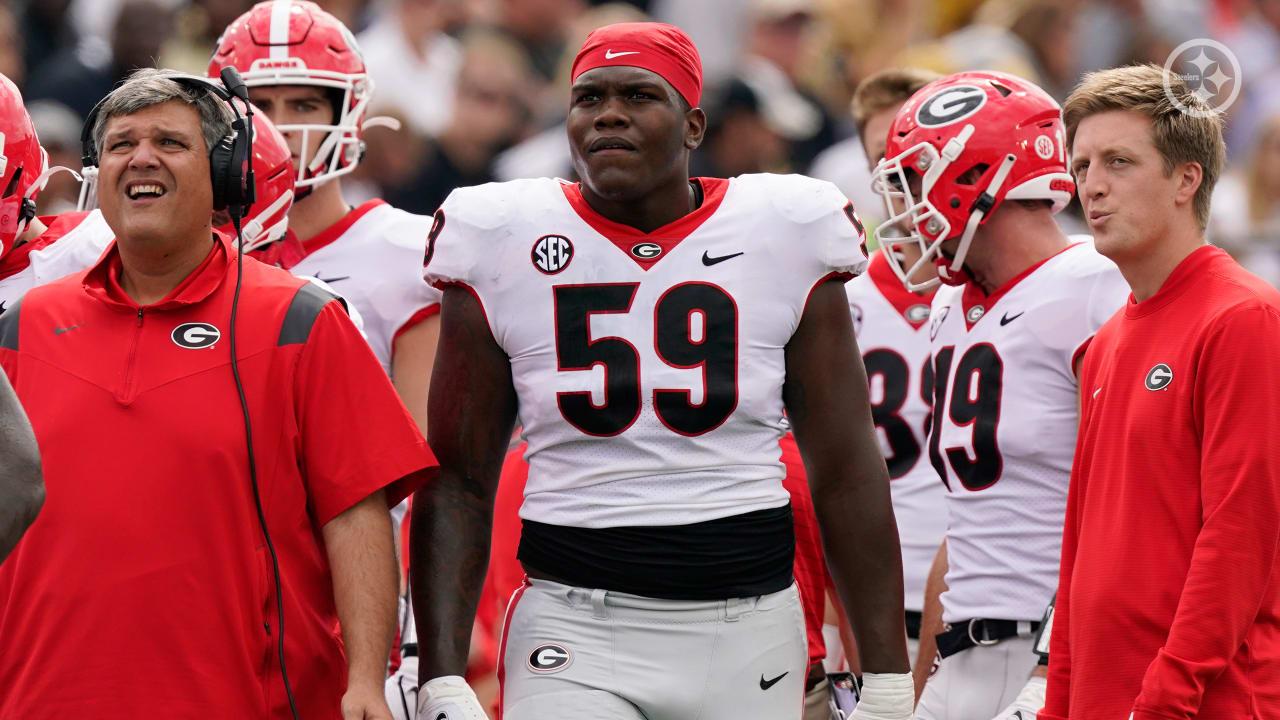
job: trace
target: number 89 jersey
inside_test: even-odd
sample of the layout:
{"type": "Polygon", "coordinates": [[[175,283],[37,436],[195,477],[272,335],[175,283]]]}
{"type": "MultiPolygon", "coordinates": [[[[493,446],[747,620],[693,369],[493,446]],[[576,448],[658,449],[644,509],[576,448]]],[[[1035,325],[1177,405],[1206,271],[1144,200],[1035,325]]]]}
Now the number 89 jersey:
{"type": "Polygon", "coordinates": [[[976,618],[1040,620],[1057,586],[1063,522],[1077,428],[1078,392],[1073,362],[1100,326],[1122,306],[1129,290],[1114,263],[1097,253],[1091,242],[1079,242],[1031,268],[988,297],[972,286],[939,288],[931,310],[931,340],[935,387],[928,457],[948,488],[948,588],[943,594],[944,622],[954,623],[976,618]]]}
{"type": "Polygon", "coordinates": [[[784,349],[798,325],[811,290],[828,276],[860,273],[866,264],[861,225],[847,200],[831,184],[798,176],[748,175],[729,180],[697,178],[705,199],[696,211],[649,234],[612,222],[591,210],[577,185],[545,178],[456,189],[437,212],[424,273],[434,285],[464,284],[481,303],[493,336],[510,360],[530,469],[521,517],[549,524],[589,528],[691,524],[787,504],[778,442],[783,432],[784,349]]]}

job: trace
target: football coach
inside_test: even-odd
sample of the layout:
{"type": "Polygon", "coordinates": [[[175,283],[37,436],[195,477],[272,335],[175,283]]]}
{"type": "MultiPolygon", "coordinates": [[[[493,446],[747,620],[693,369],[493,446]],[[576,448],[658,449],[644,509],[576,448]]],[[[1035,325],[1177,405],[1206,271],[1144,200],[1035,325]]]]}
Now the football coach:
{"type": "Polygon", "coordinates": [[[43,458],[46,498],[39,517],[0,571],[0,717],[189,718],[305,718],[309,720],[389,718],[382,687],[397,607],[397,574],[388,509],[433,474],[436,462],[379,364],[335,297],[288,273],[239,256],[234,239],[211,230],[211,213],[221,205],[243,210],[244,183],[235,165],[248,139],[221,86],[152,69],[138,71],[106,97],[87,121],[85,164],[98,164],[99,203],[116,240],[92,268],[33,290],[0,318],[0,362],[31,420],[43,458]]]}

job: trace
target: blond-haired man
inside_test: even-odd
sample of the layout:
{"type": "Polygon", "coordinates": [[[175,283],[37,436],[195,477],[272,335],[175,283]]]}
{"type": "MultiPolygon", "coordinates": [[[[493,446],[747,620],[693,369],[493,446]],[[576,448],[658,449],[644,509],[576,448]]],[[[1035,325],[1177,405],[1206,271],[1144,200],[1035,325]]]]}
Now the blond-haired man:
{"type": "Polygon", "coordinates": [[[1275,420],[1280,397],[1280,295],[1204,239],[1210,196],[1224,159],[1221,121],[1177,77],[1150,65],[1107,70],[1087,75],[1066,102],[1065,117],[1072,168],[1098,250],[1116,262],[1133,292],[1126,306],[1098,331],[1081,370],[1082,410],[1067,510],[1046,704],[1039,718],[1266,718],[1280,716],[1280,591],[1274,571],[1280,536],[1280,425],[1275,420]]]}

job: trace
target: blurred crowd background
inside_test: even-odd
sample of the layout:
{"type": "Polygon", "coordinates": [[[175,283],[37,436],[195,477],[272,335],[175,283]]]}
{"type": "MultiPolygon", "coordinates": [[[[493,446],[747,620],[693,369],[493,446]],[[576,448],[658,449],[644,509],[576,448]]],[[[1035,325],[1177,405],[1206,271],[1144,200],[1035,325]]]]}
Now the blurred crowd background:
{"type": "MultiPolygon", "coordinates": [[[[352,204],[376,195],[412,212],[430,214],[454,187],[531,176],[573,177],[563,126],[571,58],[590,29],[613,22],[653,19],[677,24],[690,34],[702,53],[706,88],[702,104],[710,119],[708,137],[694,157],[694,174],[724,176],[753,172],[798,172],[830,180],[840,186],[870,224],[883,216],[848,108],[859,79],[888,66],[917,66],[943,73],[982,68],[1009,71],[1034,80],[1062,101],[1083,72],[1135,62],[1164,63],[1180,42],[1211,37],[1232,48],[1241,65],[1240,95],[1227,112],[1229,167],[1216,192],[1209,237],[1273,284],[1280,284],[1280,0],[628,0],[319,0],[355,32],[376,87],[371,114],[400,119],[401,130],[378,126],[364,132],[369,152],[345,189],[352,204]]],[[[250,0],[7,0],[0,8],[0,70],[18,84],[53,163],[79,169],[81,119],[112,86],[137,67],[170,67],[203,74],[220,30],[254,3],[250,0]]],[[[72,209],[77,193],[74,177],[60,173],[39,197],[42,215],[72,209]]],[[[1077,210],[1062,217],[1069,231],[1085,231],[1077,210]]]]}

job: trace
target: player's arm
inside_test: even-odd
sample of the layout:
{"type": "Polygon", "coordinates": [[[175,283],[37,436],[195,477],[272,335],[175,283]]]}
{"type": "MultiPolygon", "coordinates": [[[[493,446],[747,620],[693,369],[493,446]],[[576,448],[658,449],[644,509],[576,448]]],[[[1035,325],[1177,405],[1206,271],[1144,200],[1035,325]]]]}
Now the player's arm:
{"type": "MultiPolygon", "coordinates": [[[[36,518],[43,504],[45,495],[39,451],[30,423],[11,385],[7,374],[0,372],[0,562],[1,564],[36,518]]],[[[6,372],[10,365],[6,362],[6,372]]]]}
{"type": "Polygon", "coordinates": [[[322,530],[332,575],[335,601],[348,668],[347,689],[342,701],[343,718],[385,717],[384,683],[387,659],[391,648],[396,622],[398,587],[398,574],[393,548],[391,523],[384,492],[379,489],[324,524],[322,530]]]}
{"type": "Polygon", "coordinates": [[[445,676],[462,676],[466,668],[473,622],[488,562],[494,499],[503,460],[514,425],[517,405],[508,357],[494,340],[481,306],[468,290],[452,285],[445,290],[442,307],[440,336],[431,385],[428,416],[429,442],[441,466],[437,477],[417,492],[413,501],[410,546],[410,580],[419,644],[419,683],[445,676]]]}
{"type": "Polygon", "coordinates": [[[1280,426],[1274,419],[1280,397],[1280,313],[1267,306],[1237,310],[1215,322],[1204,344],[1195,375],[1195,412],[1201,421],[1199,474],[1202,523],[1167,640],[1147,670],[1134,706],[1134,720],[1197,716],[1207,684],[1219,676],[1241,648],[1261,606],[1271,596],[1280,539],[1280,426]]]}
{"type": "Polygon", "coordinates": [[[931,567],[926,581],[917,658],[913,670],[915,697],[917,702],[932,672],[937,655],[937,635],[943,631],[943,610],[940,597],[947,588],[945,577],[948,569],[947,545],[944,539],[939,548],[931,567]]]}
{"type": "Polygon", "coordinates": [[[833,582],[854,626],[863,675],[895,674],[894,683],[906,681],[906,711],[910,716],[910,680],[905,637],[902,570],[898,537],[890,496],[888,471],[880,452],[869,407],[867,379],[853,333],[847,298],[841,281],[833,280],[822,283],[812,291],[798,328],[786,347],[786,378],[783,389],[785,404],[806,469],[833,582]]]}
{"type": "Polygon", "coordinates": [[[393,341],[391,371],[392,382],[399,396],[422,432],[427,433],[429,389],[440,331],[440,317],[438,312],[429,316],[400,333],[393,341]]]}

